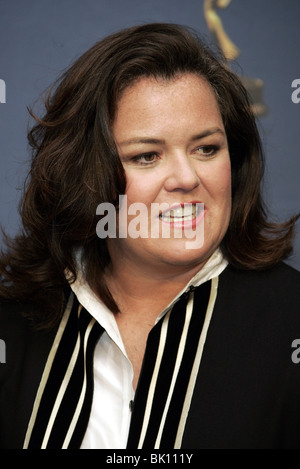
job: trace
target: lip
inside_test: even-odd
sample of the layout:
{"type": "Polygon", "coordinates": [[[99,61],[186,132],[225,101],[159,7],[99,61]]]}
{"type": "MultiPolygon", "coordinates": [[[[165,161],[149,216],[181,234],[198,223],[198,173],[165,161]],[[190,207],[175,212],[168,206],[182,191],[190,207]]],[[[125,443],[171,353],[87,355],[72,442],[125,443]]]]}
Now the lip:
{"type": "Polygon", "coordinates": [[[161,222],[169,225],[174,228],[185,229],[194,228],[201,223],[207,211],[205,207],[203,202],[196,200],[198,201],[189,201],[182,203],[177,203],[172,205],[166,210],[160,213],[159,218],[161,222]],[[183,220],[172,221],[162,218],[164,214],[168,213],[172,210],[176,210],[178,208],[183,208],[191,205],[196,205],[197,210],[198,212],[197,216],[191,219],[187,220],[181,219],[183,220]]]}

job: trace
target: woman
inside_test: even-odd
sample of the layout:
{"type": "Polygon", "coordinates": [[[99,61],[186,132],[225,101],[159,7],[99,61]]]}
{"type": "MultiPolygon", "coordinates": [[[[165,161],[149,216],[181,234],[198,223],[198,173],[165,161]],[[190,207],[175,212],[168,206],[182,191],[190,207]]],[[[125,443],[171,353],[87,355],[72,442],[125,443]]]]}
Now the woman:
{"type": "Polygon", "coordinates": [[[299,306],[299,273],[281,262],[291,253],[295,218],[280,225],[268,222],[260,191],[263,163],[260,140],[245,90],[236,76],[189,29],[165,23],[133,27],[107,37],[91,48],[67,71],[46,103],[46,113],[29,134],[34,156],[21,207],[24,231],[9,243],[9,250],[1,257],[1,337],[7,345],[7,363],[1,366],[0,441],[5,448],[299,448],[300,415],[299,396],[300,386],[299,371],[292,359],[292,343],[300,333],[299,306]],[[104,232],[104,208],[115,207],[116,230],[104,232]]]}

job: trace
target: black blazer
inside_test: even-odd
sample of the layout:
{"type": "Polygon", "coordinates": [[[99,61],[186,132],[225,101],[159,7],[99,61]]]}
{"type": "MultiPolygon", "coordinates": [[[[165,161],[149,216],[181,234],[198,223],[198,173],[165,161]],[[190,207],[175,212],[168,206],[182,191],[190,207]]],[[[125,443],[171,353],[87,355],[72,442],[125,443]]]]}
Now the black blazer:
{"type": "MultiPolygon", "coordinates": [[[[280,264],[274,268],[259,272],[237,270],[229,265],[220,276],[217,296],[188,417],[183,437],[182,448],[192,449],[300,449],[300,363],[296,360],[297,350],[292,346],[295,339],[300,339],[300,273],[285,264],[280,264]]],[[[2,301],[0,308],[0,338],[6,343],[6,363],[0,363],[0,449],[21,449],[41,376],[56,332],[36,332],[22,316],[22,306],[2,301]]],[[[84,437],[84,427],[80,438],[84,437]]]]}

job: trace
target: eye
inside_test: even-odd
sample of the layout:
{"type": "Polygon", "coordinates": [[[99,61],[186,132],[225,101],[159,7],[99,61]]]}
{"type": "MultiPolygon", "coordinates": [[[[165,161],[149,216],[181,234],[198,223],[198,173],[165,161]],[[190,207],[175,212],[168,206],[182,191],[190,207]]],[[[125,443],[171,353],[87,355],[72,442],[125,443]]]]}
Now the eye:
{"type": "Polygon", "coordinates": [[[150,153],[145,153],[135,156],[130,160],[134,162],[135,163],[137,163],[144,166],[149,166],[155,162],[158,158],[158,154],[154,152],[148,152],[150,153]]]}
{"type": "Polygon", "coordinates": [[[214,156],[217,152],[219,148],[218,146],[214,145],[202,145],[196,149],[196,153],[200,155],[201,156],[210,157],[214,156]]]}

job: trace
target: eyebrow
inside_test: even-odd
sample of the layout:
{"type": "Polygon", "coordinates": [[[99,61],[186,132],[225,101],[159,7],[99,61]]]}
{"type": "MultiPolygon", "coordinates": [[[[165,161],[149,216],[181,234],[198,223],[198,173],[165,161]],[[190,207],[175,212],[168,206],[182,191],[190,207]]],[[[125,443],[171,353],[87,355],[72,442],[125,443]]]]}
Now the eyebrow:
{"type": "MultiPolygon", "coordinates": [[[[164,144],[166,140],[160,139],[158,139],[150,137],[137,137],[127,140],[123,141],[118,144],[121,146],[125,146],[133,144],[164,144]]],[[[218,127],[213,127],[215,128],[208,129],[204,131],[199,134],[194,135],[191,139],[191,142],[196,141],[216,133],[220,133],[225,136],[225,131],[218,127]]]]}

